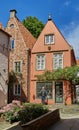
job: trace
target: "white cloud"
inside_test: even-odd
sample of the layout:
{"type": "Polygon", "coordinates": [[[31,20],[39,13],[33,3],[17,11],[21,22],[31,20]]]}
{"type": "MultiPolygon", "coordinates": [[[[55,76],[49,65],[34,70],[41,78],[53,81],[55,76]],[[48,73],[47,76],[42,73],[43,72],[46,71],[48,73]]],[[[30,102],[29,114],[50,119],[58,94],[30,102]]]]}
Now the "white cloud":
{"type": "Polygon", "coordinates": [[[65,6],[69,6],[71,4],[71,0],[70,2],[69,0],[64,3],[65,6]]]}
{"type": "Polygon", "coordinates": [[[73,21],[71,24],[70,22],[70,25],[64,27],[64,30],[63,28],[62,32],[64,35],[69,44],[72,46],[75,52],[75,56],[79,58],[79,24],[75,24],[73,21]]]}

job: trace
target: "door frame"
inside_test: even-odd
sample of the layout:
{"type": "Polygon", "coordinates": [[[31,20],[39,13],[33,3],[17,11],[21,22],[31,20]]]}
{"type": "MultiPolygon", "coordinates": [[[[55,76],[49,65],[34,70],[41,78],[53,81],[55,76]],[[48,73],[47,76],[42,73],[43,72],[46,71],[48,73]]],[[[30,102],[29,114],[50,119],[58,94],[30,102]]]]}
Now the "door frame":
{"type": "Polygon", "coordinates": [[[55,82],[55,103],[63,103],[63,93],[65,93],[63,92],[63,81],[57,81],[55,82]],[[58,89],[58,95],[57,95],[57,89],[58,89]],[[57,102],[57,98],[59,98],[57,102]],[[58,86],[58,84],[61,86],[58,86]],[[59,95],[62,94],[62,95],[59,95]],[[57,88],[57,87],[59,87],[57,88]],[[60,88],[62,88],[60,89],[60,88]],[[58,96],[58,97],[57,97],[58,96]]]}

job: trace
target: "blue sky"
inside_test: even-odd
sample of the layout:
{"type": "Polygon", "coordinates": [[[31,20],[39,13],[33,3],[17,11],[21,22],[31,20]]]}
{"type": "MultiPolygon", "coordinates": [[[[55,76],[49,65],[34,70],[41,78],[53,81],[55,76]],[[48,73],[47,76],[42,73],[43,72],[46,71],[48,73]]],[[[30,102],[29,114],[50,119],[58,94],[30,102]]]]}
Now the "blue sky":
{"type": "Polygon", "coordinates": [[[34,16],[36,17],[44,23],[46,23],[48,18],[48,14],[50,14],[52,15],[52,19],[55,23],[66,39],[69,43],[74,48],[76,57],[79,57],[79,0],[38,0],[40,1],[36,0],[1,0],[0,3],[0,23],[1,21],[4,27],[5,27],[9,18],[10,13],[8,12],[12,9],[16,9],[17,11],[17,16],[20,20],[21,21],[28,16],[34,16]]]}

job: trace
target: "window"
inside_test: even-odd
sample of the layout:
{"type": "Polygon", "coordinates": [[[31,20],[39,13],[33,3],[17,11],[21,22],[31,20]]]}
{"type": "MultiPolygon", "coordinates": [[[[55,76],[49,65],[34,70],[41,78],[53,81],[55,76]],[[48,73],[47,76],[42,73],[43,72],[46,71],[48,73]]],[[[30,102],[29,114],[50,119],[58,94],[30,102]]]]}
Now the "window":
{"type": "Polygon", "coordinates": [[[14,95],[21,95],[21,88],[20,84],[15,84],[14,87],[14,95]]]}
{"type": "Polygon", "coordinates": [[[13,50],[15,46],[15,42],[13,38],[11,41],[11,50],[13,50]]]}
{"type": "Polygon", "coordinates": [[[53,56],[53,67],[54,69],[63,68],[63,54],[61,53],[54,53],[53,56]]]}
{"type": "Polygon", "coordinates": [[[54,35],[52,34],[48,35],[46,35],[45,38],[45,44],[54,44],[54,35]]]}
{"type": "Polygon", "coordinates": [[[37,61],[36,62],[36,66],[37,70],[44,70],[45,68],[45,55],[43,54],[41,55],[37,55],[36,59],[37,61]]]}
{"type": "Polygon", "coordinates": [[[37,82],[36,85],[36,96],[37,98],[41,98],[41,93],[42,87],[44,87],[47,93],[47,97],[48,99],[52,99],[53,95],[53,92],[52,87],[53,83],[51,82],[37,82]]]}
{"type": "Polygon", "coordinates": [[[10,27],[13,28],[14,28],[14,24],[11,24],[10,27]]]}
{"type": "Polygon", "coordinates": [[[14,72],[19,73],[17,72],[21,72],[21,61],[17,61],[19,62],[14,62],[14,72]]]}

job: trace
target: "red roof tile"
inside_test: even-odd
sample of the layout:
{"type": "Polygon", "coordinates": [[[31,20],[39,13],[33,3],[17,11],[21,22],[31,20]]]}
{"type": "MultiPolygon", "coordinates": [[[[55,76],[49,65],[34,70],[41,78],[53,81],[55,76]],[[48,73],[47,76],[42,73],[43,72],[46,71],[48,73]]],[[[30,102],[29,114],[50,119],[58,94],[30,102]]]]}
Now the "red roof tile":
{"type": "Polygon", "coordinates": [[[16,16],[16,21],[18,25],[20,31],[23,37],[24,41],[25,42],[27,47],[31,49],[32,49],[33,45],[35,44],[36,40],[26,27],[19,21],[17,17],[16,16]]]}

